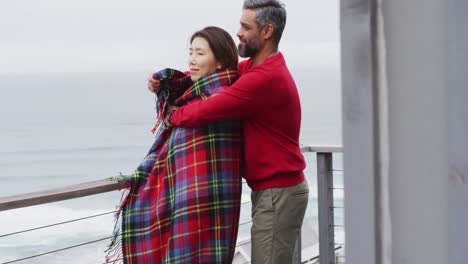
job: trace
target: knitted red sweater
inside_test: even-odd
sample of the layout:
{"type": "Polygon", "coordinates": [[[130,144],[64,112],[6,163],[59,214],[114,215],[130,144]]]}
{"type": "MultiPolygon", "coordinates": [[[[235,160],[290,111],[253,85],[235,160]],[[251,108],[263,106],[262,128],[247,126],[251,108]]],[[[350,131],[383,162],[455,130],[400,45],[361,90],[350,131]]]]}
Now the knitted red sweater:
{"type": "Polygon", "coordinates": [[[170,121],[174,126],[187,127],[198,127],[216,121],[228,119],[241,119],[243,123],[245,171],[244,177],[249,185],[254,191],[272,188],[289,187],[304,181],[303,169],[305,168],[305,162],[299,148],[299,138],[301,119],[301,110],[298,92],[294,81],[286,65],[283,55],[279,53],[266,59],[262,64],[253,66],[250,59],[242,62],[238,65],[240,77],[231,87],[213,97],[203,100],[197,101],[182,107],[172,114],[170,121]]]}

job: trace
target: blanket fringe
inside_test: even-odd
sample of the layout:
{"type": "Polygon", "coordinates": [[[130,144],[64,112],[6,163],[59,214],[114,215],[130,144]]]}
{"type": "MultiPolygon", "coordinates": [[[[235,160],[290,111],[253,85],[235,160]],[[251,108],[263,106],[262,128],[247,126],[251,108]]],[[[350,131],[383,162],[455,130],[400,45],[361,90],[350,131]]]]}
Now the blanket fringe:
{"type": "Polygon", "coordinates": [[[127,188],[131,186],[131,181],[132,177],[127,176],[120,174],[119,176],[112,178],[121,183],[121,188],[122,194],[118,209],[114,216],[114,222],[113,235],[110,243],[105,251],[106,254],[105,259],[105,263],[118,264],[124,263],[122,244],[122,211],[124,207],[129,196],[130,190],[127,188]]]}

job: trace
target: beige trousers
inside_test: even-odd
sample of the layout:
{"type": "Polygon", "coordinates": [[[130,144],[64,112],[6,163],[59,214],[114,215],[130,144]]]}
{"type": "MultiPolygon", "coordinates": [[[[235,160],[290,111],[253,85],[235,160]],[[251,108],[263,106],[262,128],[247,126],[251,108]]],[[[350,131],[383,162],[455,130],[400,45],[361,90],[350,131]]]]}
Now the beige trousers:
{"type": "Polygon", "coordinates": [[[251,229],[252,249],[252,264],[287,264],[292,263],[295,243],[297,236],[301,231],[301,228],[308,201],[309,191],[306,180],[304,182],[292,187],[280,188],[275,188],[252,192],[251,196],[252,204],[252,218],[253,224],[251,229]]]}

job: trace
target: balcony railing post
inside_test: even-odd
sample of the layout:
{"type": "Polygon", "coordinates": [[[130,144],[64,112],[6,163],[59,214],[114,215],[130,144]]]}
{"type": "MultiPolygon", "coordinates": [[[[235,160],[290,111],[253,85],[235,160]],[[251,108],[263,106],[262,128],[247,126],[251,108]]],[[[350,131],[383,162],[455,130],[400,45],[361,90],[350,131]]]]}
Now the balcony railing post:
{"type": "Polygon", "coordinates": [[[334,225],[333,202],[333,176],[332,153],[317,152],[317,170],[318,192],[318,205],[319,227],[319,258],[321,264],[329,264],[334,262],[335,253],[334,252],[334,225]]]}

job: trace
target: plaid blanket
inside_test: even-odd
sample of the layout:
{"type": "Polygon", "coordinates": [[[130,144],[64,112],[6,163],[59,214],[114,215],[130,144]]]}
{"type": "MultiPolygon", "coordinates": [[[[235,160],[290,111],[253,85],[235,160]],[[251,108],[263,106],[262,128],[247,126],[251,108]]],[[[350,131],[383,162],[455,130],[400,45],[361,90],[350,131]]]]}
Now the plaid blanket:
{"type": "Polygon", "coordinates": [[[155,128],[156,139],[149,152],[132,176],[130,191],[123,203],[120,215],[121,225],[117,224],[116,236],[106,262],[131,264],[140,263],[231,263],[236,243],[240,208],[241,184],[241,141],[239,121],[224,121],[197,128],[169,128],[161,121],[168,105],[182,105],[213,96],[235,81],[237,74],[236,69],[228,69],[200,79],[194,83],[190,80],[190,76],[172,69],[166,69],[155,74],[155,78],[160,80],[163,86],[157,98],[158,122],[155,128]]]}

